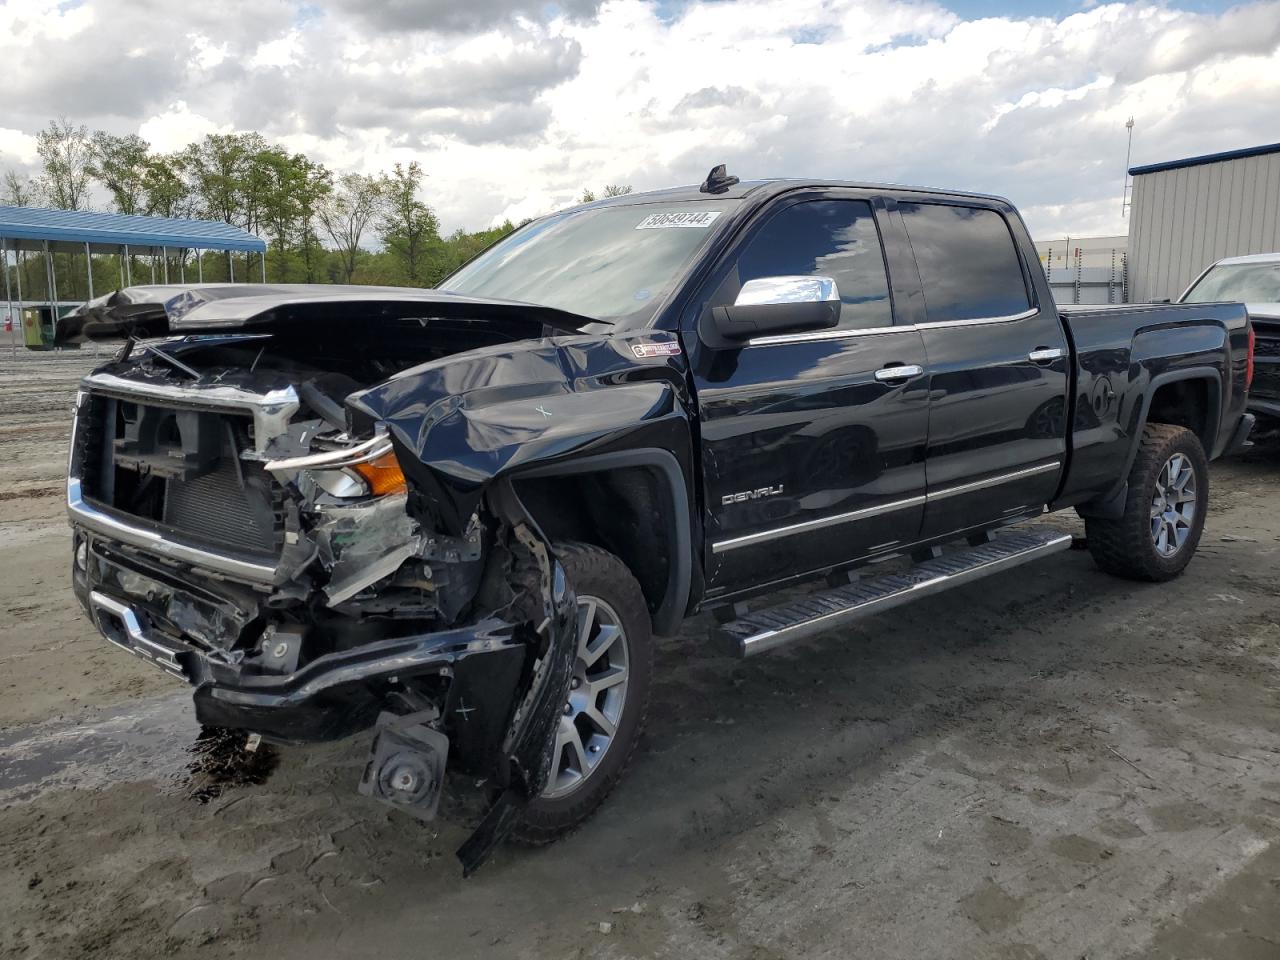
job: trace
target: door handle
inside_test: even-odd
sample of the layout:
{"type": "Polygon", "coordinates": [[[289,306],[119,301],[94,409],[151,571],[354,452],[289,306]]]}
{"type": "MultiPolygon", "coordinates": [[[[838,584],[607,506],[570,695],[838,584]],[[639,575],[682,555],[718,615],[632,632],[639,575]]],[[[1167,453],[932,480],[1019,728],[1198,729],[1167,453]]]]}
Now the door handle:
{"type": "Polygon", "coordinates": [[[878,382],[889,382],[908,379],[919,376],[924,372],[921,365],[904,365],[900,364],[882,368],[875,371],[874,376],[878,382]]]}
{"type": "Polygon", "coordinates": [[[1028,357],[1032,362],[1039,364],[1047,364],[1064,356],[1065,351],[1061,348],[1053,348],[1039,347],[1029,352],[1028,357]]]}

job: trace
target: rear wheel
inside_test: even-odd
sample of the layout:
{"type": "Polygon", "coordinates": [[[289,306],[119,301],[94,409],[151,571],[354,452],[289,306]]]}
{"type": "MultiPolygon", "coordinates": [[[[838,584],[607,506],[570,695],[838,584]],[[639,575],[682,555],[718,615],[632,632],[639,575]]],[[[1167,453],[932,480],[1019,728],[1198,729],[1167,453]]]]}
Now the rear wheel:
{"type": "Polygon", "coordinates": [[[513,833],[516,840],[533,844],[548,843],[579,825],[597,809],[628,767],[643,728],[651,678],[653,648],[649,613],[640,586],[628,568],[614,555],[591,544],[556,544],[555,551],[577,596],[577,656],[556,739],[552,771],[542,795],[526,808],[522,822],[513,833]]]}
{"type": "Polygon", "coordinates": [[[1208,462],[1199,440],[1191,430],[1174,425],[1152,424],[1144,428],[1139,450],[1129,476],[1129,487],[1124,513],[1119,519],[1109,520],[1091,518],[1086,520],[1086,533],[1089,549],[1102,570],[1131,579],[1163,582],[1181,573],[1194,554],[1203,530],[1208,501],[1208,462]]]}

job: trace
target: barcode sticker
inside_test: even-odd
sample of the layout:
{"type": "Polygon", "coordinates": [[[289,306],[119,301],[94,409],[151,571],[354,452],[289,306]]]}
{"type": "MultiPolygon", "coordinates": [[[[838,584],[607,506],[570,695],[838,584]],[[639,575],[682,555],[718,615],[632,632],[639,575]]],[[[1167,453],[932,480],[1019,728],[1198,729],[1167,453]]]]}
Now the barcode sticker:
{"type": "Polygon", "coordinates": [[[707,228],[721,215],[721,211],[671,211],[663,213],[648,214],[636,227],[637,230],[650,229],[682,228],[707,228]]]}

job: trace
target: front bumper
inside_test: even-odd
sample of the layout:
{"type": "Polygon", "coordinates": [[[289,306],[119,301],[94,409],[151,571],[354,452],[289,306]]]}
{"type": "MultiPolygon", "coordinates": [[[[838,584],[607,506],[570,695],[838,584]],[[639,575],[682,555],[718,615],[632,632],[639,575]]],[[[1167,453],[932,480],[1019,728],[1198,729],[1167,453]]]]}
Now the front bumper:
{"type": "Polygon", "coordinates": [[[250,731],[279,742],[312,742],[339,739],[374,726],[389,697],[423,678],[440,677],[446,693],[440,718],[444,724],[459,727],[459,759],[476,758],[466,766],[479,770],[501,745],[531,654],[540,644],[533,625],[491,617],[452,629],[388,637],[317,657],[287,673],[268,672],[212,641],[236,636],[258,612],[256,607],[237,604],[233,596],[204,589],[185,577],[169,576],[163,568],[127,554],[78,526],[73,541],[85,562],[73,565],[73,589],[97,628],[106,640],[192,686],[197,719],[201,725],[250,731]]]}
{"type": "Polygon", "coordinates": [[[254,674],[215,658],[209,652],[153,629],[144,610],[125,599],[90,589],[84,604],[105,639],[192,685],[197,721],[203,726],[246,730],[282,742],[307,742],[339,739],[373,726],[388,695],[415,677],[444,674],[454,681],[460,668],[469,674],[481,669],[487,676],[488,699],[510,702],[529,645],[518,636],[518,625],[492,619],[460,629],[388,639],[320,657],[286,675],[254,674]]]}

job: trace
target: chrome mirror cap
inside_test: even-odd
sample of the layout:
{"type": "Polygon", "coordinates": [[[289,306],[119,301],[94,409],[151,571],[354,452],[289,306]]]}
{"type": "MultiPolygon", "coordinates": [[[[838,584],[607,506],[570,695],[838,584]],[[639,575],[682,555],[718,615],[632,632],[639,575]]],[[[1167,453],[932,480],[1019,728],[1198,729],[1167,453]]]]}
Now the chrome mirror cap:
{"type": "Polygon", "coordinates": [[[771,304],[808,303],[839,301],[841,297],[834,278],[819,276],[778,276],[753,279],[743,284],[735,301],[734,306],[751,306],[771,304]]]}

